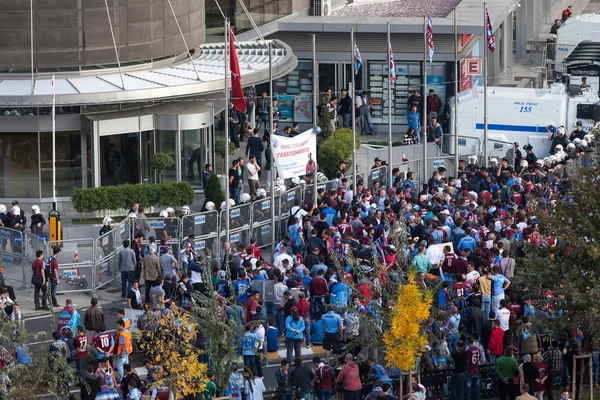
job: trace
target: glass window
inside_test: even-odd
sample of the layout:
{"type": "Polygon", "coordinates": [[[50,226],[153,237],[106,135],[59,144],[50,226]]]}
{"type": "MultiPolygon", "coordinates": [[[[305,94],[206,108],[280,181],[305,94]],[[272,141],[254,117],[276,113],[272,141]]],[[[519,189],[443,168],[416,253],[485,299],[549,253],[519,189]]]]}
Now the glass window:
{"type": "Polygon", "coordinates": [[[312,60],[299,60],[296,69],[284,77],[274,80],[274,94],[278,101],[281,114],[280,121],[285,121],[287,125],[292,122],[305,123],[311,123],[313,116],[313,75],[312,60]]]}
{"type": "Polygon", "coordinates": [[[0,134],[0,197],[21,198],[39,198],[38,132],[25,132],[13,133],[8,133],[4,132],[0,134]]]}
{"type": "Polygon", "coordinates": [[[142,182],[145,183],[153,183],[155,179],[154,176],[154,172],[150,166],[149,160],[151,155],[155,153],[154,146],[154,131],[152,130],[141,132],[141,160],[142,182]]]}
{"type": "MultiPolygon", "coordinates": [[[[56,134],[56,190],[59,197],[71,196],[74,187],[83,188],[83,179],[81,133],[80,131],[58,131],[56,134]]],[[[50,199],[53,195],[52,190],[52,132],[40,132],[40,164],[42,193],[41,197],[50,199]]],[[[91,183],[87,184],[91,187],[91,183]]]]}
{"type": "Polygon", "coordinates": [[[209,161],[209,151],[208,140],[210,132],[210,128],[202,128],[204,129],[187,130],[181,131],[182,155],[181,163],[182,173],[181,172],[182,180],[187,181],[191,184],[194,190],[199,190],[204,189],[204,182],[202,182],[202,172],[209,161]]]}
{"type": "Polygon", "coordinates": [[[100,152],[101,158],[100,162],[101,168],[101,182],[102,186],[115,185],[129,183],[139,183],[140,179],[138,138],[139,132],[132,133],[102,136],[100,139],[100,152]]]}
{"type": "MultiPolygon", "coordinates": [[[[170,154],[174,161],[176,160],[176,140],[177,130],[156,130],[156,141],[157,139],[156,148],[156,153],[165,153],[170,154]]],[[[162,172],[162,176],[160,178],[162,182],[176,182],[176,168],[174,164],[172,167],[167,169],[162,172]]]]}

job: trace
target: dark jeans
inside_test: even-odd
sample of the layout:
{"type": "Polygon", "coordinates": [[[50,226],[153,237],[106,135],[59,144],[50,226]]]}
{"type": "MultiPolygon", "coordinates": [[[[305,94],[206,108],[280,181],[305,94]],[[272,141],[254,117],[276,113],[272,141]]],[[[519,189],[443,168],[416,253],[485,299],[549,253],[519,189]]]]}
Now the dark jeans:
{"type": "Polygon", "coordinates": [[[301,346],[303,339],[295,339],[287,338],[286,336],[285,342],[287,354],[287,359],[291,364],[293,361],[292,353],[294,353],[296,358],[297,357],[301,357],[301,346]]]}
{"type": "Polygon", "coordinates": [[[132,283],[134,278],[134,271],[121,271],[122,294],[122,298],[125,298],[127,294],[132,287],[132,283]]]}
{"type": "Polygon", "coordinates": [[[39,301],[40,292],[41,290],[42,298],[42,307],[47,307],[47,285],[45,284],[43,285],[35,285],[34,290],[34,300],[35,306],[36,308],[40,308],[40,299],[39,301]]]}
{"type": "Polygon", "coordinates": [[[146,280],[145,283],[145,303],[150,303],[150,291],[153,286],[154,286],[155,282],[155,281],[146,280]]]}
{"type": "Polygon", "coordinates": [[[451,380],[451,400],[463,400],[464,396],[465,383],[466,377],[466,373],[461,375],[452,375],[451,380]]]}
{"type": "Polygon", "coordinates": [[[285,392],[281,393],[280,391],[280,400],[293,400],[294,396],[292,392],[285,392]]]}
{"type": "Polygon", "coordinates": [[[316,393],[317,400],[330,400],[332,396],[332,390],[326,390],[318,389],[317,388],[316,393]]]}
{"type": "Polygon", "coordinates": [[[480,400],[480,377],[479,373],[471,373],[473,374],[468,373],[466,376],[465,385],[465,393],[464,400],[471,400],[471,393],[473,388],[474,400],[480,400]]]}
{"type": "Polygon", "coordinates": [[[351,391],[345,390],[344,389],[343,396],[343,400],[358,400],[362,399],[362,390],[351,391]]]}
{"type": "Polygon", "coordinates": [[[52,278],[51,281],[51,292],[52,302],[54,306],[57,306],[58,304],[56,297],[57,288],[58,284],[56,278],[52,278]]]}
{"type": "Polygon", "coordinates": [[[229,195],[230,199],[236,200],[237,194],[237,188],[231,188],[230,186],[229,191],[229,195]]]}
{"type": "MultiPolygon", "coordinates": [[[[256,376],[261,377],[262,379],[263,375],[262,366],[259,353],[256,353],[254,363],[256,371],[256,376]]],[[[258,350],[261,352],[262,352],[262,350],[258,350]]]]}
{"type": "Polygon", "coordinates": [[[499,381],[499,396],[500,400],[505,400],[507,396],[510,400],[515,400],[515,386],[510,379],[507,383],[503,382],[504,381],[499,381]]]}
{"type": "Polygon", "coordinates": [[[255,355],[244,355],[243,357],[244,365],[250,369],[255,376],[257,374],[257,370],[255,362],[255,355]]]}
{"type": "Polygon", "coordinates": [[[85,377],[84,366],[84,360],[75,360],[77,371],[79,375],[82,379],[85,377]]]}
{"type": "Polygon", "coordinates": [[[142,267],[142,261],[139,261],[136,263],[136,267],[134,273],[134,279],[138,281],[139,282],[141,277],[142,267]]]}

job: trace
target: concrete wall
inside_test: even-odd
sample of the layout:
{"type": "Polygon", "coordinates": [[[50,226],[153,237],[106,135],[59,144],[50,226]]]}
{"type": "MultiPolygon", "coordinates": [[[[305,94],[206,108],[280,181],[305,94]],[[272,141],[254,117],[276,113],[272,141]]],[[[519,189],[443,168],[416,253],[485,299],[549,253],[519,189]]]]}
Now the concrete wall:
{"type": "MultiPolygon", "coordinates": [[[[34,0],[33,5],[34,67],[43,69],[57,67],[72,67],[101,64],[116,64],[115,52],[104,0],[34,0]]],[[[185,52],[185,47],[167,0],[109,0],[110,16],[121,63],[160,58],[185,52]]],[[[0,69],[13,68],[30,71],[31,59],[31,15],[30,2],[23,0],[1,0],[0,6],[0,69]]],[[[205,41],[205,0],[171,0],[175,14],[190,48],[200,45],[205,41]]]]}

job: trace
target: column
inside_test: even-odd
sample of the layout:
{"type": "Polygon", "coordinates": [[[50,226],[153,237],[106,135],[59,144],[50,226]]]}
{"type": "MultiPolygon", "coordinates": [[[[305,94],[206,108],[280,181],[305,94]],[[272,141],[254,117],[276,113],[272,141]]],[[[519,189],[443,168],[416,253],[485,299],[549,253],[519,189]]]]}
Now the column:
{"type": "Polygon", "coordinates": [[[513,27],[513,14],[514,13],[510,12],[505,19],[503,25],[504,26],[503,33],[503,43],[504,57],[502,69],[507,72],[513,65],[513,27]]]}
{"type": "Polygon", "coordinates": [[[526,58],[527,32],[528,29],[527,24],[527,5],[523,4],[521,8],[517,8],[516,16],[517,22],[516,32],[517,52],[517,58],[526,58]]]}

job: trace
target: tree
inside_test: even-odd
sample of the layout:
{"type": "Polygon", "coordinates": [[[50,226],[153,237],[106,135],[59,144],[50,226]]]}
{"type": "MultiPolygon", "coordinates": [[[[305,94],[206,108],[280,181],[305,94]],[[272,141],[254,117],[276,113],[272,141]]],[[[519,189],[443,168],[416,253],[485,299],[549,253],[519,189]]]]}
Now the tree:
{"type": "Polygon", "coordinates": [[[327,140],[330,136],[334,134],[335,129],[331,125],[331,117],[329,111],[329,105],[321,105],[321,115],[319,118],[319,127],[321,128],[321,132],[320,136],[321,140],[327,140]]]}
{"type": "MultiPolygon", "coordinates": [[[[222,166],[221,170],[221,174],[225,174],[225,155],[226,157],[225,150],[225,139],[218,139],[215,141],[214,150],[216,155],[220,157],[222,161],[221,166],[222,166]]],[[[234,142],[227,141],[229,151],[229,155],[234,155],[236,148],[234,142]]]]}
{"type": "Polygon", "coordinates": [[[206,211],[206,204],[208,201],[212,201],[218,209],[223,201],[225,201],[225,198],[221,184],[220,178],[214,173],[209,176],[204,193],[205,193],[205,201],[202,209],[206,211]]]}
{"type": "Polygon", "coordinates": [[[158,173],[159,182],[161,182],[162,174],[163,171],[175,165],[175,162],[169,153],[156,153],[151,155],[149,161],[150,167],[154,169],[158,173]]]}
{"type": "Polygon", "coordinates": [[[595,163],[590,167],[576,169],[568,181],[559,187],[562,199],[546,208],[545,199],[532,198],[530,202],[539,221],[539,230],[547,236],[553,238],[557,245],[525,244],[524,249],[526,256],[518,262],[515,274],[515,280],[527,283],[534,294],[537,286],[545,285],[553,291],[553,297],[560,301],[560,307],[567,314],[555,321],[562,323],[561,330],[553,329],[564,337],[565,329],[580,327],[585,335],[584,349],[590,339],[600,336],[600,308],[597,297],[600,280],[600,213],[600,178],[600,165],[595,163]]]}
{"type": "MultiPolygon", "coordinates": [[[[339,129],[318,146],[318,162],[320,167],[329,178],[333,177],[341,161],[350,159],[353,153],[352,148],[352,130],[347,128],[339,129]]],[[[356,148],[358,149],[360,145],[360,137],[356,134],[356,148]]],[[[355,166],[350,165],[348,170],[352,171],[355,166]]]]}
{"type": "Polygon", "coordinates": [[[205,387],[207,366],[199,361],[200,350],[194,346],[198,327],[190,318],[190,313],[176,309],[169,313],[163,313],[158,320],[158,326],[155,332],[149,331],[144,332],[144,339],[140,348],[147,353],[146,357],[150,359],[157,369],[153,375],[154,381],[149,385],[150,389],[166,386],[172,391],[176,399],[189,395],[195,395],[201,393],[205,387]]]}
{"type": "Polygon", "coordinates": [[[408,274],[408,281],[399,288],[396,303],[389,316],[389,329],[384,332],[383,342],[386,347],[386,353],[385,358],[389,367],[394,367],[404,371],[414,370],[418,355],[424,350],[427,343],[427,337],[423,329],[423,324],[429,316],[432,300],[431,293],[423,294],[415,282],[415,270],[410,270],[408,274]]]}

